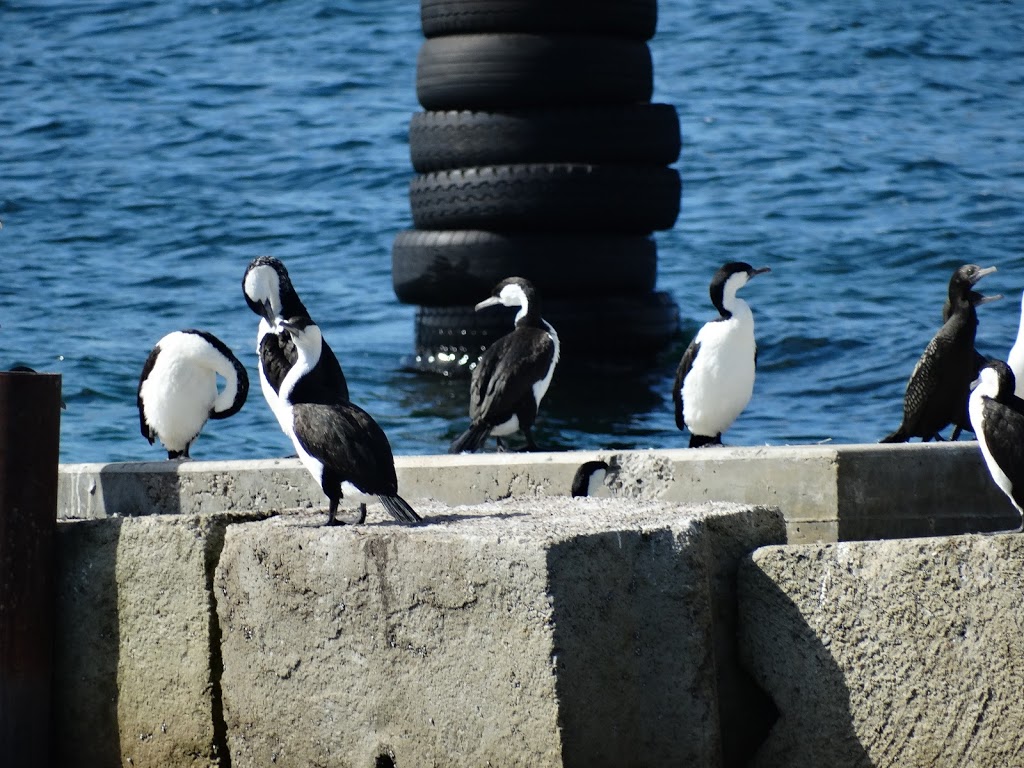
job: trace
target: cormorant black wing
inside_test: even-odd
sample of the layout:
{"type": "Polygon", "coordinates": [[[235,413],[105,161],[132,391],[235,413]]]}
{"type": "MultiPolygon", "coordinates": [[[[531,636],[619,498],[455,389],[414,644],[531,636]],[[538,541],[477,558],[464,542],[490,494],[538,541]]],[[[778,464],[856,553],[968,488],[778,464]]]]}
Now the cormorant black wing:
{"type": "Polygon", "coordinates": [[[682,388],[685,377],[691,369],[701,346],[695,337],[688,346],[683,355],[677,368],[672,391],[675,413],[675,419],[678,430],[683,430],[686,426],[684,421],[682,388]]]}
{"type": "Polygon", "coordinates": [[[482,421],[493,426],[504,422],[513,415],[524,398],[533,396],[531,387],[547,373],[555,353],[554,343],[547,331],[530,327],[521,327],[500,338],[489,347],[481,357],[472,377],[470,397],[470,416],[473,421],[482,421]]]}
{"type": "Polygon", "coordinates": [[[325,385],[329,390],[337,392],[339,398],[344,402],[348,402],[350,398],[348,386],[341,366],[335,354],[325,340],[322,343],[320,366],[323,373],[325,385]]]}
{"type": "Polygon", "coordinates": [[[297,354],[290,338],[280,334],[267,332],[260,341],[259,357],[263,374],[275,393],[279,392],[281,383],[297,358],[297,354]]]}
{"type": "Polygon", "coordinates": [[[377,495],[397,495],[397,481],[392,450],[384,432],[368,413],[350,403],[339,403],[328,405],[317,403],[301,403],[293,406],[294,433],[301,446],[324,464],[325,469],[335,472],[342,481],[348,481],[365,493],[377,495]]]}
{"type": "Polygon", "coordinates": [[[141,434],[147,439],[150,444],[154,443],[154,433],[146,421],[141,393],[143,383],[147,380],[155,365],[160,349],[158,344],[150,352],[144,364],[140,377],[137,393],[137,405],[139,414],[141,434]]]}
{"type": "Polygon", "coordinates": [[[984,415],[986,442],[992,457],[1012,484],[1013,497],[1018,507],[1024,508],[1024,411],[986,397],[984,404],[984,415]]]}

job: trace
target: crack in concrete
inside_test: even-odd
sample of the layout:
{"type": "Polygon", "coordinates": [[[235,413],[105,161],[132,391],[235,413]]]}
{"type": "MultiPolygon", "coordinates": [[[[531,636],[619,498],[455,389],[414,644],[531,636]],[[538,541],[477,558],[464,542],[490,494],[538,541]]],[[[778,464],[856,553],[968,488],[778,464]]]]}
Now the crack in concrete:
{"type": "Polygon", "coordinates": [[[204,547],[205,586],[209,601],[209,618],[208,631],[210,646],[209,656],[210,662],[210,688],[212,727],[213,731],[212,742],[213,759],[220,768],[231,768],[231,761],[221,682],[224,670],[222,651],[222,642],[223,634],[219,619],[215,586],[215,577],[225,543],[227,529],[232,525],[269,519],[267,515],[255,513],[251,515],[240,516],[236,519],[211,526],[208,531],[204,547]]]}

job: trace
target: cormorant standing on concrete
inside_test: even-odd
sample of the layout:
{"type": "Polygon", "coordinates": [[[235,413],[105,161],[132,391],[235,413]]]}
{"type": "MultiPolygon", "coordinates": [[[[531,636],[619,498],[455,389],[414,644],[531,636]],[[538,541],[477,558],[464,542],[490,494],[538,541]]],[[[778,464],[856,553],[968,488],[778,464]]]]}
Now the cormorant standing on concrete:
{"type": "Polygon", "coordinates": [[[479,449],[490,434],[497,438],[499,449],[503,448],[501,438],[520,430],[526,439],[528,451],[538,450],[530,432],[541,401],[549,386],[560,355],[560,346],[557,332],[541,317],[538,295],[529,280],[511,276],[497,284],[489,298],[477,304],[475,310],[497,305],[520,308],[515,317],[513,330],[493,343],[481,356],[472,374],[469,410],[471,421],[469,429],[453,441],[448,453],[472,452],[479,449]]]}
{"type": "Polygon", "coordinates": [[[904,399],[904,413],[902,423],[896,431],[882,439],[882,443],[905,442],[914,437],[920,437],[926,442],[932,439],[941,439],[940,433],[945,427],[963,417],[965,403],[970,393],[970,386],[975,374],[975,340],[978,321],[975,307],[987,299],[971,289],[981,278],[996,271],[996,267],[984,268],[969,263],[957,269],[950,280],[948,292],[949,318],[931,340],[915,367],[908,382],[904,399]]]}
{"type": "MultiPolygon", "coordinates": [[[[336,515],[344,484],[348,483],[363,494],[376,495],[389,513],[399,522],[412,523],[422,520],[408,503],[398,495],[397,479],[391,447],[384,432],[368,413],[346,400],[327,403],[301,400],[303,378],[320,375],[316,370],[322,363],[323,342],[319,328],[306,317],[299,316],[280,322],[276,331],[289,337],[296,351],[296,360],[280,384],[279,395],[283,411],[289,422],[289,432],[300,460],[318,482],[330,501],[327,525],[339,524],[336,515]]],[[[366,509],[363,504],[358,522],[364,522],[366,509]]]]}
{"type": "MultiPolygon", "coordinates": [[[[243,290],[247,304],[260,318],[257,340],[257,349],[261,389],[267,402],[285,433],[291,437],[289,416],[278,395],[280,384],[296,360],[296,352],[289,336],[274,329],[281,320],[287,318],[303,318],[310,324],[312,319],[299,297],[282,262],[274,257],[262,256],[255,259],[248,265],[243,280],[243,290]]],[[[349,400],[349,390],[339,362],[327,342],[323,340],[320,363],[314,372],[300,381],[295,396],[306,402],[344,402],[349,400]]]]}
{"type": "Polygon", "coordinates": [[[157,437],[167,450],[169,459],[188,458],[191,444],[195,441],[208,419],[225,419],[238,412],[246,400],[249,384],[244,366],[224,343],[208,332],[192,329],[169,333],[157,342],[144,364],[137,391],[137,403],[142,434],[152,445],[157,437]],[[217,374],[225,379],[224,389],[218,393],[217,374]]]}
{"type": "Polygon", "coordinates": [[[673,389],[676,425],[680,430],[689,429],[691,435],[689,447],[721,444],[721,435],[733,423],[749,402],[752,395],[755,376],[756,350],[753,315],[746,302],[736,296],[737,292],[754,276],[771,271],[768,267],[756,269],[746,262],[731,262],[722,266],[715,274],[710,284],[710,299],[720,316],[700,329],[685,351],[677,368],[673,389]]]}
{"type": "MultiPolygon", "coordinates": [[[[1015,378],[1009,366],[1001,361],[990,361],[981,371],[975,387],[970,397],[970,414],[984,459],[992,478],[1019,511],[1024,516],[1024,401],[1014,395],[1015,378]]],[[[1014,532],[1024,531],[1024,517],[1021,525],[1014,532]]]]}

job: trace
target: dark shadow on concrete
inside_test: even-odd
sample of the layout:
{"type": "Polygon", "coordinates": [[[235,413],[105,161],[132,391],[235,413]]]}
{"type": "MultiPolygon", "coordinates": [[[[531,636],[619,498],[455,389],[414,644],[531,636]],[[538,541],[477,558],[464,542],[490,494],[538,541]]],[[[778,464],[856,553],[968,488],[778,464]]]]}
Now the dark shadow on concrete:
{"type": "MultiPolygon", "coordinates": [[[[771,698],[741,664],[738,640],[738,616],[737,573],[740,564],[753,549],[766,544],[764,530],[759,532],[735,518],[711,516],[703,521],[699,535],[707,537],[705,551],[709,553],[708,569],[711,591],[714,645],[715,653],[723,768],[742,768],[747,765],[778,719],[778,712],[771,698]]],[[[777,539],[772,543],[781,544],[785,542],[785,522],[777,511],[777,539]]]]}
{"type": "Polygon", "coordinates": [[[120,644],[116,568],[121,519],[66,522],[58,523],[56,542],[56,602],[53,691],[52,700],[53,765],[58,768],[69,766],[84,768],[122,765],[118,720],[118,673],[120,644]]]}
{"type": "Polygon", "coordinates": [[[741,565],[738,576],[740,594],[739,615],[740,644],[744,664],[763,689],[769,692],[778,708],[779,717],[768,737],[749,764],[759,768],[872,768],[873,764],[856,734],[850,709],[850,693],[842,671],[815,631],[807,623],[797,605],[748,558],[741,565]]]}
{"type": "Polygon", "coordinates": [[[839,491],[838,541],[847,541],[944,536],[1011,530],[1020,524],[1020,514],[992,480],[976,442],[962,444],[942,443],[919,443],[859,451],[854,455],[839,454],[837,479],[839,491]]]}
{"type": "Polygon", "coordinates": [[[602,766],[705,765],[718,763],[717,718],[709,613],[704,567],[689,556],[690,548],[680,550],[671,529],[648,531],[626,531],[577,537],[552,547],[548,555],[549,580],[554,612],[554,647],[564,766],[602,766]]]}
{"type": "Polygon", "coordinates": [[[521,517],[531,517],[528,513],[517,512],[513,513],[503,513],[481,514],[455,514],[433,515],[424,518],[423,523],[417,525],[421,527],[434,523],[452,523],[467,520],[471,520],[491,518],[496,519],[511,519],[521,517]]]}

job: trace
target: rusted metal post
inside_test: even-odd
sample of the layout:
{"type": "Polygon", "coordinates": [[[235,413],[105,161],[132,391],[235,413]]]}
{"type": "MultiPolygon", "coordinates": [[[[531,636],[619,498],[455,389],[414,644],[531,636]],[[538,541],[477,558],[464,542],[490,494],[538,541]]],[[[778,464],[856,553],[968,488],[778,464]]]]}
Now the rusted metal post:
{"type": "Polygon", "coordinates": [[[56,520],[61,390],[61,375],[3,371],[0,375],[0,764],[14,766],[45,766],[49,764],[54,598],[53,556],[56,520]]]}

